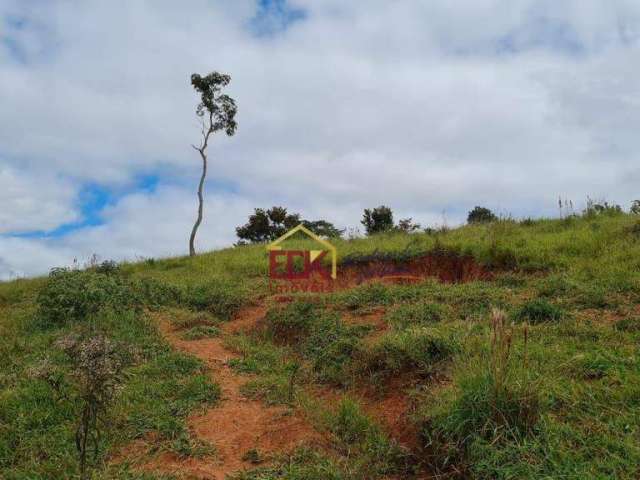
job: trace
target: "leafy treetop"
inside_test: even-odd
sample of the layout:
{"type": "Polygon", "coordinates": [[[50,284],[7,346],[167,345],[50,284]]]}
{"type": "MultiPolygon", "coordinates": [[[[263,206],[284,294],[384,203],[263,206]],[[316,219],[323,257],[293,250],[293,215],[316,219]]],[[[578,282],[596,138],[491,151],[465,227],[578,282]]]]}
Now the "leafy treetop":
{"type": "Polygon", "coordinates": [[[235,119],[237,111],[237,107],[234,100],[228,95],[220,93],[223,87],[227,86],[232,78],[228,75],[217,72],[213,72],[203,77],[198,74],[192,74],[191,79],[191,83],[194,88],[201,96],[201,102],[197,105],[196,114],[201,117],[207,115],[210,121],[209,129],[213,132],[221,130],[225,131],[227,135],[231,136],[235,133],[237,126],[235,119]]]}

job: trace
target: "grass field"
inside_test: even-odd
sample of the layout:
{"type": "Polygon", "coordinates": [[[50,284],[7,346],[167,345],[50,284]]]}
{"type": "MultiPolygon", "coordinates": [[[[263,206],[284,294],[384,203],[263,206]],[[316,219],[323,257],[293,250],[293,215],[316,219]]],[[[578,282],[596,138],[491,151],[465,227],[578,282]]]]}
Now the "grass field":
{"type": "MultiPolygon", "coordinates": [[[[335,241],[340,260],[371,257],[398,261],[436,250],[471,256],[492,275],[490,280],[443,284],[432,278],[408,286],[374,282],[325,295],[301,295],[286,305],[272,300],[267,286],[267,253],[262,245],[244,246],[188,257],[146,261],[0,284],[0,479],[78,479],[79,472],[74,433],[83,401],[73,377],[74,362],[56,346],[69,333],[105,335],[132,352],[116,395],[105,414],[100,448],[91,462],[91,478],[180,478],[180,473],[151,473],[138,468],[122,450],[141,438],[150,446],[141,455],[152,458],[165,451],[180,458],[216,459],[216,446],[196,437],[188,426],[189,416],[216,407],[222,398],[215,376],[199,358],[172,348],[157,327],[156,317],[168,318],[186,342],[219,341],[238,356],[229,362],[232,371],[246,378],[241,393],[266,405],[278,405],[304,417],[325,441],[284,453],[247,451],[247,462],[256,466],[234,474],[234,478],[258,480],[434,478],[525,479],[638,479],[640,473],[640,222],[636,215],[603,214],[522,221],[505,220],[426,234],[381,234],[368,238],[335,241]],[[238,331],[224,329],[248,307],[263,306],[266,312],[253,329],[238,331]],[[389,419],[390,405],[401,405],[400,418],[389,419]]],[[[307,241],[297,240],[299,248],[312,248],[307,241]]]]}

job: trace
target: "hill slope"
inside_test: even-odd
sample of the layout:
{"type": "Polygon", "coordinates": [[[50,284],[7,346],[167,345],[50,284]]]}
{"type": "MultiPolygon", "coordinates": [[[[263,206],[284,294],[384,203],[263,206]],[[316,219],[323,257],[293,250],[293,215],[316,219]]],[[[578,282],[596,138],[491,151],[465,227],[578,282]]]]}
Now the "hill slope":
{"type": "Polygon", "coordinates": [[[423,280],[402,285],[387,281],[349,282],[333,294],[297,296],[284,303],[269,295],[265,247],[248,246],[187,257],[64,272],[46,278],[0,283],[0,478],[73,478],[79,474],[74,435],[83,404],[77,359],[65,354],[62,341],[72,332],[82,337],[104,334],[128,354],[121,385],[105,413],[98,452],[88,460],[97,478],[212,478],[238,470],[237,479],[326,479],[427,478],[638,478],[640,461],[640,225],[636,216],[598,215],[557,220],[503,221],[429,234],[392,234],[335,243],[341,260],[338,275],[375,265],[403,265],[429,257],[423,280]],[[451,259],[472,262],[474,275],[450,275],[451,259]]]}

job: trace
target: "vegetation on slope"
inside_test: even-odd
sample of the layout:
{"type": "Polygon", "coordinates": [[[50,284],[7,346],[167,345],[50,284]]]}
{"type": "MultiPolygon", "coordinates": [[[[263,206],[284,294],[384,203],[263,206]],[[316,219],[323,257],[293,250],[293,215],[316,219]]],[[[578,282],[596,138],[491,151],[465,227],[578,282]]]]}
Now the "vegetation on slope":
{"type": "MultiPolygon", "coordinates": [[[[333,452],[307,448],[237,477],[249,479],[380,478],[385,475],[409,476],[419,471],[474,478],[638,478],[640,461],[640,308],[640,227],[636,216],[606,213],[558,220],[494,221],[446,231],[407,235],[398,231],[355,240],[334,240],[341,258],[410,258],[438,248],[471,256],[494,273],[491,280],[446,284],[431,280],[411,285],[371,284],[310,299],[304,296],[288,306],[272,305],[260,330],[228,336],[225,341],[243,356],[233,364],[236,371],[253,375],[244,387],[246,395],[306,410],[319,429],[331,436],[333,452]],[[370,387],[382,398],[399,390],[411,407],[408,414],[418,433],[416,442],[404,446],[361,410],[361,392],[370,387]],[[350,396],[335,409],[314,393],[319,389],[350,396]],[[351,320],[366,317],[373,312],[380,316],[382,327],[351,320]]],[[[188,455],[192,443],[184,428],[184,416],[199,405],[215,402],[217,390],[196,360],[170,350],[145,312],[150,308],[164,308],[196,338],[219,334],[217,327],[249,303],[268,302],[267,255],[262,245],[250,245],[187,258],[145,261],[121,266],[117,272],[62,273],[63,285],[50,279],[20,280],[0,285],[0,351],[7,360],[0,365],[0,470],[6,478],[72,478],[78,471],[73,437],[79,403],[73,385],[65,380],[71,365],[55,347],[55,341],[72,331],[82,331],[86,323],[141,352],[129,368],[116,406],[110,413],[115,428],[109,429],[96,464],[100,475],[126,479],[125,466],[105,466],[106,455],[132,439],[154,434],[161,448],[178,449],[188,455]],[[46,361],[52,366],[50,378],[32,374],[46,361]]],[[[305,240],[295,240],[302,249],[311,245],[305,240]]]]}

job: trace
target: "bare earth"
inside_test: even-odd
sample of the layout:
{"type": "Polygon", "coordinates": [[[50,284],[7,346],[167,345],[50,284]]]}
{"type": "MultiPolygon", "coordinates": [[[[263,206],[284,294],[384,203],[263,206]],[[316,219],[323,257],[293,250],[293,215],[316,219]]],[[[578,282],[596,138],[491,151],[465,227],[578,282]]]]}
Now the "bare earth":
{"type": "MultiPolygon", "coordinates": [[[[288,452],[303,444],[317,443],[321,441],[320,435],[298,414],[285,407],[270,407],[259,401],[246,399],[239,390],[249,377],[236,374],[228,365],[229,360],[238,356],[225,347],[221,338],[213,338],[191,341],[182,340],[167,319],[160,319],[160,327],[167,340],[176,348],[196,356],[208,364],[213,378],[220,386],[222,393],[221,401],[204,413],[188,419],[189,428],[194,436],[215,446],[215,456],[199,459],[193,458],[181,459],[171,453],[164,453],[142,466],[143,470],[177,474],[192,478],[223,480],[226,475],[254,466],[242,458],[248,450],[255,449],[267,457],[275,453],[288,452]]],[[[260,307],[244,311],[236,320],[226,323],[224,329],[228,333],[251,329],[265,312],[260,307]]]]}

